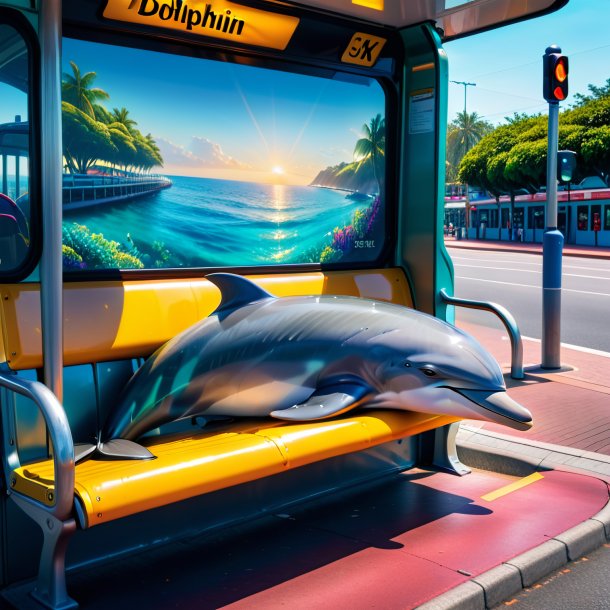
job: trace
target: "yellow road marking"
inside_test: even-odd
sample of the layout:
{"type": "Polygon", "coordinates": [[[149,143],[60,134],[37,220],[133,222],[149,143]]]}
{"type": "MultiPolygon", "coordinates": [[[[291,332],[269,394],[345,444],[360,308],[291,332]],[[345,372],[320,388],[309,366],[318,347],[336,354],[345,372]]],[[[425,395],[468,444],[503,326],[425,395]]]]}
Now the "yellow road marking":
{"type": "Polygon", "coordinates": [[[483,496],[481,498],[486,501],[492,501],[498,498],[506,495],[533,483],[544,478],[542,474],[536,472],[515,482],[498,489],[483,496]]]}

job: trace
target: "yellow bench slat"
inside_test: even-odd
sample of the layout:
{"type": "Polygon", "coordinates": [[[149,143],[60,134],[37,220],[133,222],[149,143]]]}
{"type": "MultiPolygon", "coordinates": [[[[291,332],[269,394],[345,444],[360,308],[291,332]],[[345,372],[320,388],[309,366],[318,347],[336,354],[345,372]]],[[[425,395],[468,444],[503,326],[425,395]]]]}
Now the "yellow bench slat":
{"type": "MultiPolygon", "coordinates": [[[[356,415],[304,424],[288,424],[274,420],[240,422],[227,431],[205,432],[184,438],[175,438],[148,445],[157,459],[145,461],[104,461],[90,460],[76,465],[75,492],[83,505],[88,527],[238,484],[251,481],[335,456],[342,455],[415,434],[457,421],[453,417],[398,411],[372,411],[356,415]]],[[[20,493],[48,502],[48,493],[53,490],[53,461],[47,460],[16,469],[13,473],[13,488],[20,493]]]]}

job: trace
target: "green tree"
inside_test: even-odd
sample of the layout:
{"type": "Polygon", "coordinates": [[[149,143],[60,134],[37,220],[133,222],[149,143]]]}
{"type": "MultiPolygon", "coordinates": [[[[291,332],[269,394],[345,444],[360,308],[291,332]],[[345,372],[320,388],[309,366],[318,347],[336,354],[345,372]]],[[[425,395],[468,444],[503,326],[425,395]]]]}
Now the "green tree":
{"type": "Polygon", "coordinates": [[[124,124],[117,122],[113,122],[108,125],[108,128],[111,140],[116,149],[116,153],[110,158],[105,160],[116,166],[125,168],[135,160],[137,153],[137,149],[132,135],[127,129],[124,124]]]}
{"type": "Polygon", "coordinates": [[[517,192],[524,187],[520,178],[516,178],[514,168],[507,172],[507,166],[511,161],[510,153],[515,145],[519,143],[521,135],[530,132],[525,141],[529,141],[527,138],[533,137],[533,132],[537,127],[538,117],[527,117],[498,127],[480,140],[464,157],[460,165],[458,176],[459,181],[481,187],[492,194],[498,203],[500,194],[509,194],[511,201],[511,218],[514,218],[514,203],[517,192]]]}
{"type": "Polygon", "coordinates": [[[385,138],[386,134],[385,125],[385,119],[378,113],[369,123],[362,126],[363,137],[356,142],[354,150],[354,156],[357,162],[356,173],[364,166],[368,164],[372,167],[374,178],[379,187],[380,196],[383,194],[385,179],[385,138]]]}
{"type": "Polygon", "coordinates": [[[157,165],[162,165],[163,161],[160,151],[151,134],[144,136],[136,127],[137,123],[129,114],[129,110],[125,108],[114,108],[110,113],[100,102],[109,98],[109,94],[103,89],[92,87],[97,76],[95,72],[82,74],[76,63],[71,61],[72,74],[64,73],[62,84],[62,102],[64,153],[67,169],[73,173],[84,173],[99,161],[118,167],[148,170],[157,165]]]}
{"type": "Polygon", "coordinates": [[[582,106],[587,103],[597,99],[610,96],[610,78],[608,78],[604,85],[598,87],[592,84],[588,84],[588,89],[591,95],[585,95],[577,92],[574,96],[576,100],[575,106],[577,107],[582,106]]]}
{"type": "Polygon", "coordinates": [[[94,72],[88,72],[83,75],[75,62],[69,61],[72,69],[72,74],[63,72],[62,87],[62,99],[88,115],[92,118],[96,119],[95,106],[96,102],[105,99],[109,99],[109,94],[102,89],[92,87],[93,83],[98,75],[94,72]]]}
{"type": "Polygon", "coordinates": [[[96,120],[66,101],[62,102],[63,150],[67,167],[71,173],[85,173],[98,160],[111,160],[115,156],[117,149],[113,143],[109,129],[104,123],[96,120]]]}
{"type": "MultiPolygon", "coordinates": [[[[534,193],[546,184],[547,144],[547,117],[541,116],[516,115],[487,135],[465,155],[460,164],[458,175],[459,180],[482,187],[497,197],[505,192],[511,196],[511,218],[514,214],[514,196],[521,188],[534,193]]],[[[578,102],[575,107],[561,112],[559,123],[559,149],[573,150],[577,154],[578,166],[574,179],[575,183],[587,175],[596,174],[607,182],[610,171],[610,78],[602,87],[589,86],[590,95],[577,95],[578,102]]]]}
{"type": "Polygon", "coordinates": [[[447,181],[452,182],[457,178],[457,171],[464,155],[474,146],[487,134],[493,130],[492,124],[482,119],[476,112],[470,113],[461,112],[457,114],[456,119],[448,126],[447,135],[447,151],[448,173],[447,181]]]}
{"type": "Polygon", "coordinates": [[[137,124],[136,121],[129,117],[129,110],[123,107],[120,109],[114,108],[111,114],[114,122],[124,125],[128,132],[132,132],[135,128],[137,124]]]}

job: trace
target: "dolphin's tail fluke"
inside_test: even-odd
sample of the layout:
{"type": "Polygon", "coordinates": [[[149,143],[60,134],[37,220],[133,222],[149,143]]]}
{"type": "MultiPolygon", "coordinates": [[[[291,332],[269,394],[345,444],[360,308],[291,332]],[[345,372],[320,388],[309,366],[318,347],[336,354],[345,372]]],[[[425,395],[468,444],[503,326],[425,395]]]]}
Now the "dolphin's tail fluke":
{"type": "Polygon", "coordinates": [[[532,425],[532,416],[528,409],[527,409],[515,401],[504,391],[473,390],[461,389],[453,389],[472,402],[486,410],[485,414],[487,419],[513,428],[519,430],[528,430],[532,425]]]}
{"type": "Polygon", "coordinates": [[[75,444],[74,448],[76,464],[88,458],[103,460],[144,460],[155,459],[155,456],[146,448],[134,442],[124,439],[118,438],[96,444],[75,444]]]}

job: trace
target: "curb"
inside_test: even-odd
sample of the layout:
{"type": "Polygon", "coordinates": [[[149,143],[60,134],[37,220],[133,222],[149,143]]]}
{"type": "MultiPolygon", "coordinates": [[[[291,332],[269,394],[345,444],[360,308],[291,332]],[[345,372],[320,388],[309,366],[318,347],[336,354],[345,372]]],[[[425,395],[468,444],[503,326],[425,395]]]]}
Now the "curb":
{"type": "MultiPolygon", "coordinates": [[[[588,519],[538,546],[487,571],[419,606],[416,610],[488,610],[575,559],[598,548],[610,540],[610,501],[602,510],[588,519]]],[[[519,476],[530,474],[536,470],[551,469],[553,465],[582,474],[604,478],[598,472],[573,466],[565,467],[571,459],[578,460],[599,461],[602,467],[610,466],[610,459],[599,454],[599,460],[568,453],[567,448],[554,445],[536,446],[489,433],[482,435],[466,428],[463,434],[458,433],[458,454],[465,463],[474,467],[498,471],[519,476]],[[520,448],[530,447],[529,455],[518,454],[510,444],[520,448]],[[484,444],[476,444],[476,437],[484,437],[484,444]],[[500,446],[492,446],[494,437],[500,446]],[[554,454],[558,457],[557,462],[553,458],[554,454]]]]}
{"type": "Polygon", "coordinates": [[[454,588],[426,603],[417,607],[417,610],[488,610],[549,574],[581,556],[598,548],[603,544],[610,540],[610,502],[600,512],[582,523],[551,539],[543,544],[512,559],[454,588]]]}
{"type": "MultiPolygon", "coordinates": [[[[456,241],[445,241],[445,247],[451,247],[474,251],[488,251],[529,254],[542,255],[542,248],[539,250],[533,250],[514,247],[502,247],[500,248],[485,244],[479,240],[476,247],[458,245],[456,241]],[[484,245],[478,245],[482,243],[484,245]]],[[[575,257],[605,260],[610,259],[610,251],[605,248],[600,252],[564,250],[562,252],[563,257],[575,257]]]]}

